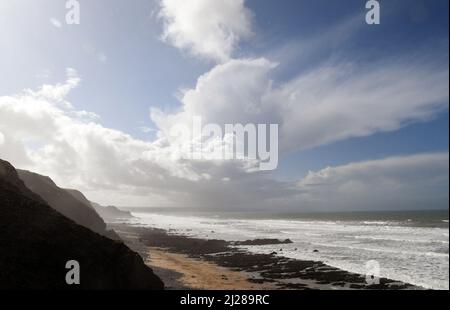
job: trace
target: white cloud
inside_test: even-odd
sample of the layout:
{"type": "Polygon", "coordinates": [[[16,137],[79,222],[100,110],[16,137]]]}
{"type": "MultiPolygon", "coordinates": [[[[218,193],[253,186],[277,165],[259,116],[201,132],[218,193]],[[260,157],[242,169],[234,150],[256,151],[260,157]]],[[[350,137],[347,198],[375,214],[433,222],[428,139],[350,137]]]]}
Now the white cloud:
{"type": "Polygon", "coordinates": [[[66,71],[67,79],[65,83],[59,83],[55,85],[44,84],[38,91],[29,90],[29,89],[24,92],[28,92],[30,96],[43,99],[48,100],[52,102],[64,105],[67,107],[71,107],[70,103],[67,101],[65,99],[71,90],[79,85],[81,81],[81,79],[78,75],[76,70],[72,68],[67,68],[66,71]]]}
{"type": "Polygon", "coordinates": [[[187,51],[196,56],[204,57],[218,61],[225,61],[230,59],[240,40],[247,38],[252,35],[251,26],[251,12],[245,6],[244,0],[185,0],[181,1],[175,0],[161,0],[160,4],[161,8],[159,15],[164,20],[164,30],[163,39],[170,43],[174,46],[187,51]]]}
{"type": "Polygon", "coordinates": [[[128,201],[128,203],[149,202],[149,197],[168,196],[164,201],[176,200],[180,197],[175,194],[171,197],[168,193],[177,193],[183,196],[187,183],[195,184],[204,180],[210,180],[213,175],[207,171],[215,164],[203,163],[196,167],[191,163],[172,156],[175,150],[163,138],[151,143],[135,139],[128,135],[117,130],[106,128],[85,117],[93,117],[89,112],[73,110],[65,98],[70,90],[78,84],[79,79],[74,70],[68,70],[67,82],[54,85],[46,85],[36,91],[26,90],[16,95],[0,97],[0,129],[4,142],[0,148],[0,156],[18,166],[51,176],[60,184],[69,187],[76,187],[98,196],[100,202],[114,203],[106,200],[116,196],[116,202],[128,201]],[[108,191],[115,192],[115,195],[105,195],[108,191]],[[124,197],[133,196],[135,200],[124,197]]]}
{"type": "Polygon", "coordinates": [[[200,115],[205,123],[214,123],[222,125],[229,123],[280,124],[280,148],[284,151],[302,150],[353,137],[368,136],[377,132],[394,131],[410,123],[429,120],[448,108],[448,69],[436,66],[424,60],[418,61],[405,57],[401,60],[383,60],[369,65],[339,64],[326,64],[304,73],[285,83],[278,83],[272,79],[272,70],[277,65],[265,59],[247,59],[231,60],[223,64],[218,65],[198,79],[196,87],[185,91],[181,98],[182,107],[177,113],[164,113],[156,109],[151,109],[151,117],[161,131],[159,136],[167,136],[171,127],[180,123],[190,125],[194,116],[200,115]]]}
{"type": "Polygon", "coordinates": [[[448,108],[448,69],[436,67],[430,64],[418,62],[405,57],[400,61],[381,61],[368,66],[361,65],[357,66],[353,64],[324,66],[306,74],[300,76],[283,86],[274,93],[274,99],[282,102],[281,112],[283,116],[282,137],[281,143],[285,149],[306,149],[349,138],[367,136],[377,132],[394,131],[411,123],[429,120],[448,108]]]}
{"type": "Polygon", "coordinates": [[[217,66],[199,78],[196,87],[192,89],[185,90],[181,98],[182,107],[180,113],[166,114],[156,108],[151,108],[151,117],[160,130],[160,136],[168,137],[170,129],[177,124],[185,124],[188,128],[192,123],[192,117],[200,115],[203,121],[222,125],[226,123],[263,123],[263,117],[269,123],[275,120],[273,115],[268,115],[270,108],[264,98],[271,93],[271,82],[269,78],[269,72],[276,65],[264,59],[251,59],[247,60],[233,60],[217,66]]]}
{"type": "Polygon", "coordinates": [[[311,172],[304,178],[298,182],[297,186],[302,193],[298,198],[304,208],[316,209],[358,210],[389,209],[393,208],[406,210],[411,209],[444,208],[448,205],[449,196],[448,192],[449,180],[449,153],[433,153],[389,158],[348,164],[336,167],[329,167],[317,172],[311,172]]]}
{"type": "Polygon", "coordinates": [[[72,114],[76,117],[81,118],[79,119],[92,120],[96,120],[100,119],[100,116],[97,114],[96,113],[83,110],[79,111],[74,111],[70,114],[72,114]]]}
{"type": "Polygon", "coordinates": [[[5,140],[5,138],[4,134],[0,131],[0,146],[4,144],[5,140]]]}

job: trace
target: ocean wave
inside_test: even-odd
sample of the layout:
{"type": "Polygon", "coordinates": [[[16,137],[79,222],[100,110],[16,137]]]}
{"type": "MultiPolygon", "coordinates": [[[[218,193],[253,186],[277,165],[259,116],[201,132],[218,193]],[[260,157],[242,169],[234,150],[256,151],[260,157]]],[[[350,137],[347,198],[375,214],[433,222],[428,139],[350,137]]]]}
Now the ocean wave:
{"type": "Polygon", "coordinates": [[[398,223],[399,222],[385,221],[363,221],[362,224],[367,225],[390,225],[398,223]]]}
{"type": "Polygon", "coordinates": [[[362,240],[366,239],[370,240],[387,241],[401,242],[416,243],[422,243],[427,244],[436,243],[449,244],[449,241],[445,240],[439,240],[429,239],[425,240],[413,239],[402,238],[388,237],[383,237],[363,236],[352,236],[353,238],[358,239],[362,239],[362,240]]]}
{"type": "Polygon", "coordinates": [[[390,253],[398,255],[401,254],[405,255],[424,256],[432,256],[436,257],[449,258],[449,253],[441,253],[428,251],[424,252],[416,251],[408,251],[396,249],[380,248],[375,248],[365,247],[350,245],[335,245],[328,243],[310,243],[311,245],[318,246],[336,248],[344,248],[354,250],[369,251],[373,252],[390,253]]]}

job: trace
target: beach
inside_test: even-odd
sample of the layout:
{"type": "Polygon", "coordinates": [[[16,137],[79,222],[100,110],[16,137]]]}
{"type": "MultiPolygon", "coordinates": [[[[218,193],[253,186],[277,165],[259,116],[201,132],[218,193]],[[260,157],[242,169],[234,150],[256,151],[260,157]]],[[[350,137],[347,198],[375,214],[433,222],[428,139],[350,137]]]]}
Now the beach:
{"type": "Polygon", "coordinates": [[[191,257],[186,254],[176,253],[165,248],[151,247],[146,245],[142,240],[143,230],[129,226],[125,224],[114,224],[113,226],[127,245],[141,255],[147,265],[164,281],[166,289],[185,289],[192,290],[196,289],[237,290],[267,290],[276,289],[276,287],[269,284],[253,283],[249,281],[251,274],[235,271],[201,259],[191,257]]]}
{"type": "MultiPolygon", "coordinates": [[[[108,224],[115,230],[126,244],[141,255],[145,261],[164,282],[166,289],[261,290],[291,289],[298,290],[314,290],[391,289],[422,289],[410,284],[384,278],[380,278],[378,283],[367,281],[365,275],[348,272],[325,264],[319,261],[293,259],[273,254],[258,254],[243,250],[234,243],[222,240],[209,240],[184,236],[166,230],[144,227],[139,227],[123,223],[108,224]]],[[[272,244],[277,243],[280,249],[290,240],[257,239],[246,241],[248,245],[272,244]]]]}
{"type": "Polygon", "coordinates": [[[223,290],[267,290],[276,289],[276,286],[266,283],[260,284],[249,281],[251,274],[242,272],[234,271],[200,259],[189,258],[189,255],[173,253],[161,248],[149,248],[150,254],[149,258],[146,262],[166,283],[167,288],[178,289],[199,289],[212,290],[216,289],[223,290]]]}

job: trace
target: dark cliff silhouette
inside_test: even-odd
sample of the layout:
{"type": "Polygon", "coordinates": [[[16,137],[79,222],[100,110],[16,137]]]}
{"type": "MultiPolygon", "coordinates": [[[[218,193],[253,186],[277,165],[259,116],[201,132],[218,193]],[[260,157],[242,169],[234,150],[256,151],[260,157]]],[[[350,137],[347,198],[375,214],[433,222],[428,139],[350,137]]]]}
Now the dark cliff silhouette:
{"type": "Polygon", "coordinates": [[[131,212],[122,210],[114,206],[101,206],[101,205],[97,203],[91,202],[91,204],[99,215],[106,221],[113,221],[118,219],[122,219],[133,218],[133,216],[131,212]]]}
{"type": "Polygon", "coordinates": [[[76,222],[76,223],[92,230],[93,231],[113,239],[118,240],[119,238],[115,233],[106,229],[106,225],[104,221],[97,213],[81,192],[74,190],[63,189],[57,186],[51,178],[28,171],[22,170],[17,170],[19,177],[31,191],[42,197],[46,203],[60,213],[76,222]],[[83,199],[84,199],[88,202],[86,204],[83,199]]]}
{"type": "Polygon", "coordinates": [[[48,205],[44,199],[27,188],[18,175],[16,170],[7,162],[0,160],[0,289],[163,289],[163,283],[144,263],[141,257],[120,242],[114,241],[77,224],[48,205]],[[65,276],[68,271],[65,266],[68,260],[77,260],[80,265],[80,285],[66,285],[65,276]]]}

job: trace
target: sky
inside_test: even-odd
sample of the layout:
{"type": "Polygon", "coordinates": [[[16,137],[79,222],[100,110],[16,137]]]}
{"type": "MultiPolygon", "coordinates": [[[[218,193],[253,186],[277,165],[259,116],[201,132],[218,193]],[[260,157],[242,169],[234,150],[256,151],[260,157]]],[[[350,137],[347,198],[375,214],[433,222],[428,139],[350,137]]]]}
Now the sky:
{"type": "Polygon", "coordinates": [[[80,0],[80,25],[67,25],[65,0],[2,0],[0,4],[0,157],[19,167],[50,176],[60,186],[80,189],[93,201],[121,206],[185,206],[212,209],[323,211],[437,209],[448,208],[448,132],[448,69],[449,63],[448,0],[403,0],[381,1],[381,25],[369,25],[365,23],[366,0],[339,1],[335,0],[213,0],[80,0]],[[178,146],[192,142],[169,137],[170,128],[177,124],[189,124],[194,116],[201,116],[203,121],[222,125],[230,123],[279,124],[279,157],[277,170],[258,172],[253,161],[185,159],[178,146]]]}

